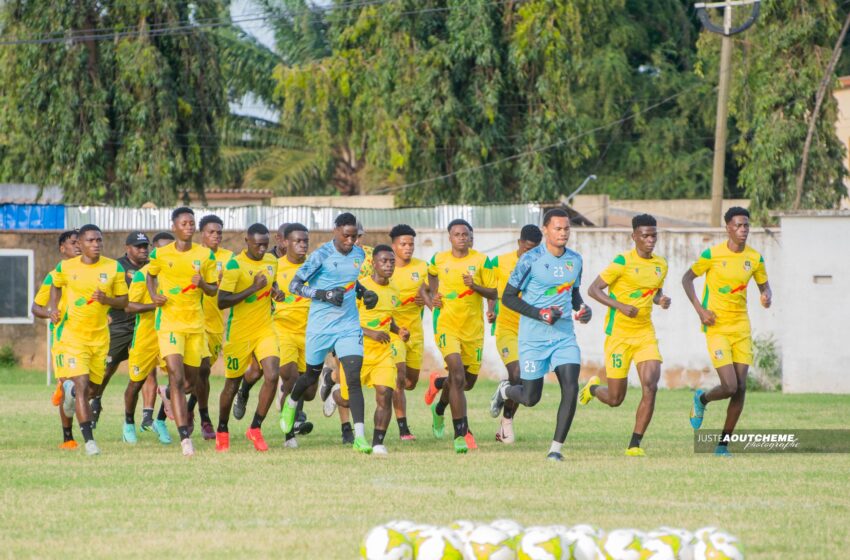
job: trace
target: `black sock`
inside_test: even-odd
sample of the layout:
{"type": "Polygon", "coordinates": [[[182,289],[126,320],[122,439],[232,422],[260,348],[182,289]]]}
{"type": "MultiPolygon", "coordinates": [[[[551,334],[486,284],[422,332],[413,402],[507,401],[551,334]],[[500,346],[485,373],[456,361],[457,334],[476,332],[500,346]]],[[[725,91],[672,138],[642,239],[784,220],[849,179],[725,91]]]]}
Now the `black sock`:
{"type": "Polygon", "coordinates": [[[400,435],[409,435],[410,433],[407,423],[406,417],[397,418],[397,420],[400,435]]]}
{"type": "Polygon", "coordinates": [[[158,412],[157,419],[157,420],[164,421],[166,420],[167,416],[165,412],[164,405],[161,404],[161,405],[158,412]]]}
{"type": "Polygon", "coordinates": [[[128,424],[133,425],[134,423],[134,414],[132,413],[126,413],[125,411],[125,424],[128,424]]]}
{"type": "Polygon", "coordinates": [[[297,414],[302,412],[303,411],[304,401],[303,397],[297,401],[296,412],[297,414]]]}
{"type": "Polygon", "coordinates": [[[460,437],[465,437],[468,431],[468,426],[466,416],[458,419],[453,419],[454,431],[454,438],[460,437]]]}
{"type": "Polygon", "coordinates": [[[629,444],[629,448],[638,447],[640,447],[641,442],[643,435],[644,434],[632,433],[631,439],[629,444]]]}
{"type": "Polygon", "coordinates": [[[382,445],[386,434],[386,430],[382,430],[374,429],[373,435],[372,446],[382,445]]]}
{"type": "Polygon", "coordinates": [[[285,440],[288,441],[295,438],[294,430],[291,430],[290,432],[285,435],[285,440]]]}
{"type": "Polygon", "coordinates": [[[589,389],[590,394],[594,396],[596,395],[596,392],[599,387],[599,385],[591,385],[589,389]]]}
{"type": "Polygon", "coordinates": [[[142,423],[145,424],[149,424],[153,422],[153,409],[151,408],[143,408],[143,418],[142,423]]]}
{"type": "Polygon", "coordinates": [[[199,408],[199,412],[201,419],[202,422],[210,422],[211,424],[211,419],[209,416],[209,412],[208,408],[199,408]]]}
{"type": "Polygon", "coordinates": [[[437,379],[436,379],[434,384],[437,389],[439,390],[443,389],[445,383],[447,378],[445,377],[441,377],[437,379]]]}
{"type": "Polygon", "coordinates": [[[249,384],[243,376],[241,384],[239,388],[239,392],[241,397],[246,400],[248,399],[250,390],[253,384],[249,384]]]}
{"type": "Polygon", "coordinates": [[[444,415],[447,404],[445,404],[440,401],[439,400],[435,408],[435,410],[436,414],[440,416],[444,415]]]}
{"type": "Polygon", "coordinates": [[[228,430],[228,423],[226,422],[222,422],[220,421],[217,428],[217,432],[225,433],[229,433],[228,430]]]}
{"type": "Polygon", "coordinates": [[[73,439],[72,427],[63,427],[63,437],[64,441],[72,441],[73,439]]]}
{"type": "Polygon", "coordinates": [[[700,395],[699,399],[700,401],[704,406],[708,404],[708,402],[706,398],[706,394],[704,393],[700,395]]]}
{"type": "Polygon", "coordinates": [[[194,411],[194,409],[197,403],[197,399],[195,395],[193,393],[189,398],[187,402],[187,408],[189,412],[194,411]]]}
{"type": "Polygon", "coordinates": [[[262,423],[264,420],[265,416],[260,415],[259,413],[255,413],[250,428],[252,429],[256,429],[261,427],[262,423]]]}
{"type": "Polygon", "coordinates": [[[87,442],[93,440],[92,429],[92,422],[90,421],[80,423],[80,429],[83,435],[84,440],[87,442]]]}
{"type": "Polygon", "coordinates": [[[352,431],[352,426],[350,422],[345,422],[341,424],[341,430],[343,433],[352,431]]]}
{"type": "Polygon", "coordinates": [[[723,446],[728,446],[728,440],[731,436],[731,432],[723,431],[722,430],[720,441],[718,445],[723,446]]]}
{"type": "Polygon", "coordinates": [[[171,395],[170,386],[166,386],[165,392],[166,398],[170,399],[171,397],[171,395]]]}
{"type": "Polygon", "coordinates": [[[189,429],[188,425],[184,426],[179,426],[178,429],[178,433],[181,441],[189,438],[189,429]]]}
{"type": "Polygon", "coordinates": [[[504,406],[503,409],[503,417],[506,419],[512,419],[512,418],[514,414],[514,407],[504,406]]]}

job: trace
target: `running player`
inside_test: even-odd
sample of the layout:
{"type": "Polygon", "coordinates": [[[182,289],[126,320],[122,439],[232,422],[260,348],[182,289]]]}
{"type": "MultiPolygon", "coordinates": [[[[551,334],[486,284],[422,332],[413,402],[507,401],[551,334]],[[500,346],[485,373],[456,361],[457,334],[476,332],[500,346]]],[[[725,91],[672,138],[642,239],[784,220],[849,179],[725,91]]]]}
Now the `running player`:
{"type": "Polygon", "coordinates": [[[392,286],[397,290],[400,303],[394,318],[398,326],[407,330],[409,334],[408,341],[403,341],[395,334],[391,335],[391,347],[397,370],[397,381],[393,395],[393,404],[396,416],[401,440],[414,441],[415,437],[410,431],[407,421],[405,391],[412,391],[416,387],[422,365],[424,350],[424,333],[422,325],[423,305],[432,306],[426,283],[428,264],[424,261],[414,257],[416,231],[408,225],[401,224],[392,228],[389,234],[395,258],[395,266],[391,281],[392,286]]]}
{"type": "MultiPolygon", "coordinates": [[[[63,433],[63,442],[59,447],[66,450],[72,450],[79,447],[73,437],[72,427],[73,413],[73,401],[70,390],[73,386],[73,382],[69,383],[67,413],[65,406],[61,406],[66,397],[63,385],[63,379],[57,378],[57,385],[52,401],[53,405],[58,407],[63,433]]],[[[51,351],[51,360],[57,370],[56,357],[56,345],[54,324],[49,320],[51,311],[49,307],[50,291],[54,278],[51,271],[45,277],[34,299],[31,309],[34,316],[44,319],[48,319],[48,326],[50,333],[51,351]]],[[[59,250],[62,260],[67,260],[80,255],[80,250],[78,242],[78,233],[75,229],[61,233],[58,240],[59,250]]],[[[64,316],[66,305],[65,292],[59,303],[59,313],[64,316]]]]}
{"type": "Polygon", "coordinates": [[[272,299],[280,300],[282,295],[276,286],[277,259],[267,251],[270,240],[269,230],[263,225],[256,222],[248,228],[245,240],[246,249],[227,263],[218,296],[218,305],[220,309],[232,308],[225,332],[224,350],[226,373],[226,380],[220,396],[219,422],[216,434],[216,451],[227,451],[230,446],[228,424],[231,407],[242,377],[253,359],[259,363],[263,373],[263,382],[258,399],[257,409],[246,435],[257,451],[268,451],[261,429],[262,424],[275,397],[279,375],[279,360],[280,352],[277,338],[272,325],[272,299]]]}
{"type": "Polygon", "coordinates": [[[275,258],[279,259],[285,255],[287,250],[287,241],[285,233],[289,223],[282,223],[278,229],[274,236],[275,240],[275,245],[270,252],[275,258]]]}
{"type": "Polygon", "coordinates": [[[772,304],[772,292],[769,284],[763,257],[746,243],[750,230],[749,211],[740,207],[731,207],[724,215],[728,240],[704,251],[696,263],[684,274],[682,282],[687,296],[693,305],[705,332],[708,351],[721,383],[708,391],[696,390],[690,416],[690,424],[695,430],[700,428],[707,403],[730,398],[720,443],[714,452],[721,456],[729,456],[728,439],[735,428],[744,406],[748,369],[753,359],[751,332],[747,306],[747,289],[750,279],[754,278],[760,292],[760,303],[766,309],[772,304]],[[693,284],[694,279],[704,273],[706,277],[702,302],[697,298],[693,284]]]}
{"type": "Polygon", "coordinates": [[[194,455],[194,448],[190,436],[190,424],[185,393],[186,388],[194,389],[202,359],[206,354],[202,293],[210,298],[217,293],[218,273],[212,251],[191,242],[196,229],[194,213],[189,207],[179,207],[172,212],[172,231],[176,238],[175,242],[152,252],[146,282],[152,302],[157,306],[155,321],[161,357],[165,360],[169,379],[170,403],[178,428],[183,456],[194,455]]]}
{"type": "Polygon", "coordinates": [[[342,365],[348,386],[350,407],[354,422],[354,450],[370,454],[372,449],[365,439],[364,402],[360,378],[363,360],[363,338],[355,297],[362,297],[365,307],[372,308],[377,302],[377,294],[358,286],[357,279],[365,258],[365,252],[355,245],[357,230],[355,217],[350,213],[342,213],[335,220],[334,239],[318,248],[296,273],[288,291],[293,294],[313,299],[309,312],[305,347],[306,373],[297,380],[281,411],[280,425],[285,435],[293,428],[297,403],[309,386],[317,382],[327,353],[334,350],[342,365]]]}
{"type": "MultiPolygon", "coordinates": [[[[361,383],[366,386],[375,388],[376,404],[372,445],[373,453],[377,455],[387,455],[387,450],[384,444],[385,435],[392,416],[393,392],[397,382],[397,372],[391,349],[391,332],[403,343],[407,341],[410,333],[403,327],[398,327],[394,321],[400,302],[398,292],[392,285],[390,281],[395,265],[395,256],[391,247],[386,245],[377,245],[373,250],[373,271],[371,276],[360,280],[363,287],[377,294],[377,304],[371,309],[366,309],[361,300],[358,304],[360,324],[364,334],[364,354],[361,383]]],[[[348,389],[345,375],[341,375],[340,391],[334,393],[334,397],[341,410],[348,407],[348,389]]]]}
{"type": "MultiPolygon", "coordinates": [[[[576,340],[570,308],[576,312],[576,318],[582,323],[588,323],[592,314],[590,308],[583,304],[579,289],[582,267],[582,256],[566,247],[570,231],[569,217],[563,209],[553,209],[546,212],[543,221],[543,234],[545,243],[525,253],[518,262],[502,295],[502,304],[521,314],[519,333],[519,352],[521,367],[521,386],[511,386],[508,381],[502,381],[494,400],[501,401],[511,400],[529,407],[537,404],[542,396],[544,376],[553,369],[561,387],[561,399],[557,415],[555,433],[547,458],[556,461],[563,461],[561,450],[570,428],[577,402],[580,365],[580,353],[576,340]]],[[[490,404],[501,408],[501,402],[490,404]]]]}
{"type": "Polygon", "coordinates": [[[448,377],[439,377],[437,371],[431,374],[425,400],[432,408],[432,432],[438,440],[444,436],[444,409],[451,403],[454,432],[454,450],[460,454],[478,448],[468,426],[465,392],[474,386],[481,363],[484,337],[483,298],[493,299],[497,297],[496,284],[490,261],[485,255],[470,248],[471,225],[463,219],[457,219],[449,222],[448,229],[451,250],[434,254],[428,267],[430,293],[435,308],[433,318],[435,339],[448,368],[448,377]],[[434,404],[434,397],[441,389],[440,400],[434,404]]]}
{"type": "Polygon", "coordinates": [[[632,218],[634,249],[616,256],[613,261],[594,281],[587,292],[591,297],[610,308],[605,321],[606,340],[604,350],[607,387],[601,386],[598,376],[592,376],[579,395],[580,403],[586,404],[595,397],[610,407],[621,406],[626,394],[628,385],[628,374],[632,361],[635,362],[642,389],[642,396],[637,410],[634,430],[626,452],[627,456],[646,456],[640,444],[652,417],[662,361],[651,317],[653,304],[668,309],[672,300],[661,292],[668,269],[666,259],[653,253],[658,236],[655,218],[645,213],[632,218]]]}
{"type": "MultiPolygon", "coordinates": [[[[137,442],[134,417],[139,392],[153,386],[152,396],[142,395],[145,399],[144,418],[141,431],[145,431],[145,421],[150,417],[152,428],[162,444],[170,444],[172,440],[165,423],[165,405],[161,404],[158,418],[154,421],[152,417],[154,400],[156,392],[156,368],[161,362],[160,353],[155,325],[155,312],[157,308],[153,303],[147,290],[146,277],[150,265],[146,265],[135,272],[129,291],[126,312],[134,318],[135,326],[128,357],[128,366],[129,380],[124,394],[125,418],[122,436],[126,443],[133,444],[137,442]]],[[[160,232],[154,236],[152,243],[155,249],[164,247],[174,241],[174,236],[167,232],[160,232]]]]}
{"type": "MultiPolygon", "coordinates": [[[[194,410],[195,404],[199,404],[199,413],[201,421],[202,434],[203,440],[212,440],[217,437],[208,410],[208,403],[210,387],[209,382],[212,367],[221,353],[224,328],[224,313],[218,306],[218,295],[210,297],[203,296],[203,305],[207,350],[209,357],[204,358],[201,363],[197,387],[197,391],[189,398],[188,407],[190,414],[190,427],[194,424],[194,410]]],[[[221,247],[223,222],[218,216],[210,214],[203,217],[198,224],[201,234],[202,246],[209,249],[214,255],[218,278],[220,284],[226,263],[233,257],[233,252],[221,247]]]]}
{"type": "MultiPolygon", "coordinates": [[[[519,359],[518,348],[519,315],[496,300],[493,312],[495,320],[493,327],[497,348],[507,371],[510,385],[520,385],[519,359]]],[[[528,251],[538,246],[543,238],[539,227],[535,225],[526,225],[521,230],[516,249],[496,257],[491,261],[496,277],[499,296],[503,294],[509,279],[520,257],[528,251]]],[[[503,417],[496,435],[496,440],[506,444],[514,443],[513,419],[519,404],[509,400],[503,404],[503,417]]],[[[490,412],[492,417],[498,417],[500,409],[491,407],[490,412]]],[[[498,402],[495,398],[490,402],[498,402]]]]}
{"type": "Polygon", "coordinates": [[[80,228],[78,238],[82,255],[59,263],[53,273],[49,307],[51,320],[56,326],[58,377],[71,379],[76,400],[76,412],[81,431],[85,440],[85,450],[88,455],[97,455],[100,451],[92,435],[92,414],[89,402],[90,382],[97,385],[102,382],[106,364],[106,357],[109,346],[109,333],[107,316],[109,307],[123,309],[127,303],[127,287],[124,277],[124,270],[117,261],[102,256],[103,238],[100,229],[96,225],[88,224],[80,228]],[[67,309],[60,316],[59,305],[64,293],[67,309]]]}

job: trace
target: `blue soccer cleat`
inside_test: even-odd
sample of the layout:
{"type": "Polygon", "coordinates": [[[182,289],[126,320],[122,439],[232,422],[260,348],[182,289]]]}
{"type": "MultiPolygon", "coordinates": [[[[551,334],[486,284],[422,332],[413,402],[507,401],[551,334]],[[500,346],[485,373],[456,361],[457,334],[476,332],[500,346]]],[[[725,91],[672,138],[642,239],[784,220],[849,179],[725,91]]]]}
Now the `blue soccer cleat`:
{"type": "Polygon", "coordinates": [[[154,422],[153,427],[158,437],[161,444],[172,444],[172,439],[167,429],[165,421],[156,419],[154,422]]]}
{"type": "Polygon", "coordinates": [[[714,453],[715,456],[730,458],[733,457],[727,446],[723,445],[718,445],[715,450],[714,453]]]}
{"type": "Polygon", "coordinates": [[[137,444],[137,438],[135,425],[126,423],[123,426],[123,431],[122,433],[123,437],[123,441],[129,444],[137,444]]]}
{"type": "Polygon", "coordinates": [[[705,409],[705,405],[701,404],[700,398],[704,393],[703,389],[699,389],[694,393],[692,409],[690,413],[690,423],[693,429],[696,430],[700,428],[703,420],[705,409]]]}

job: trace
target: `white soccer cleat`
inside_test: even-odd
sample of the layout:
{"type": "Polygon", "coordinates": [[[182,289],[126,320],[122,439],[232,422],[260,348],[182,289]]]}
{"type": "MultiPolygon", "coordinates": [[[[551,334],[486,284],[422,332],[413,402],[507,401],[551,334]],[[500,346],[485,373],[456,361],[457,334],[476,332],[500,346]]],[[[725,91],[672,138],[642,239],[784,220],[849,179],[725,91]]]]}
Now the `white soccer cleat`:
{"type": "Polygon", "coordinates": [[[188,438],[181,440],[182,454],[187,457],[194,456],[194,449],[193,444],[191,439],[188,438]]]}
{"type": "Polygon", "coordinates": [[[323,403],[323,413],[325,417],[329,417],[333,416],[334,412],[336,411],[337,405],[333,398],[333,394],[340,389],[340,384],[335,384],[332,389],[330,393],[323,403]]]}
{"type": "Polygon", "coordinates": [[[515,438],[512,423],[512,419],[502,418],[501,421],[500,428],[496,435],[496,439],[501,442],[505,444],[514,444],[515,438]]]}
{"type": "Polygon", "coordinates": [[[375,455],[379,455],[384,456],[388,455],[388,453],[387,448],[383,445],[377,445],[372,448],[372,454],[375,455]]]}
{"type": "Polygon", "coordinates": [[[294,438],[286,439],[284,443],[284,448],[291,449],[297,449],[298,445],[297,440],[293,437],[294,438]]]}
{"type": "Polygon", "coordinates": [[[94,440],[90,440],[85,442],[85,449],[86,455],[91,456],[98,455],[100,454],[100,450],[98,446],[94,440]]]}

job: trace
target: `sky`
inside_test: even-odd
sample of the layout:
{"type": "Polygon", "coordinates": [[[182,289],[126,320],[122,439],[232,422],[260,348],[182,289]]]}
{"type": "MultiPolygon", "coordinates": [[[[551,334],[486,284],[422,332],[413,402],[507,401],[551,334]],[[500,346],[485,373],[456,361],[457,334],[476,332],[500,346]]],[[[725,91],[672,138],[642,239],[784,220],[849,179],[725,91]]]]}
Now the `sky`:
{"type": "MultiPolygon", "coordinates": [[[[247,95],[238,103],[230,103],[230,109],[232,113],[262,118],[266,120],[275,121],[279,120],[279,114],[267,108],[258,100],[251,95],[247,95]]],[[[247,21],[238,24],[244,30],[255,37],[262,43],[271,48],[275,47],[273,33],[263,21],[247,21]]],[[[231,16],[232,20],[246,19],[261,12],[251,0],[233,0],[231,4],[231,16]]]]}

